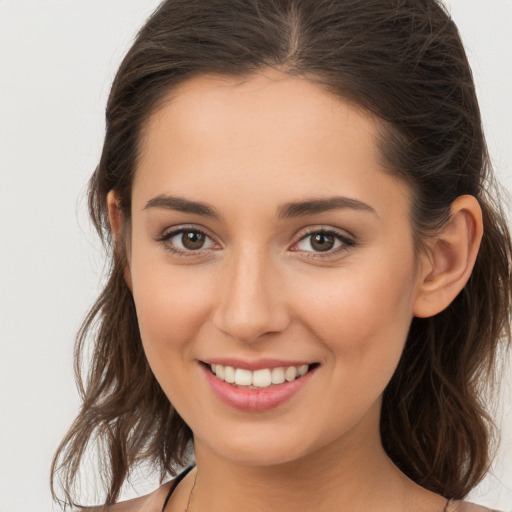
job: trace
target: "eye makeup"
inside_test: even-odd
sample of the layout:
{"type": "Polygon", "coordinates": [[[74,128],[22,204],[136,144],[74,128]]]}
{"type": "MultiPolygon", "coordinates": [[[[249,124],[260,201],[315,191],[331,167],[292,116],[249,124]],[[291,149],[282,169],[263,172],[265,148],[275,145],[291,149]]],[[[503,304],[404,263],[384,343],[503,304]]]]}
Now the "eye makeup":
{"type": "MultiPolygon", "coordinates": [[[[355,240],[344,232],[328,227],[315,227],[309,229],[301,234],[299,239],[287,250],[308,254],[307,257],[326,258],[338,255],[356,245],[355,240]]],[[[202,229],[196,226],[182,226],[170,230],[156,237],[155,241],[162,245],[164,249],[176,255],[186,257],[204,255],[204,251],[219,250],[220,246],[202,229]]]]}

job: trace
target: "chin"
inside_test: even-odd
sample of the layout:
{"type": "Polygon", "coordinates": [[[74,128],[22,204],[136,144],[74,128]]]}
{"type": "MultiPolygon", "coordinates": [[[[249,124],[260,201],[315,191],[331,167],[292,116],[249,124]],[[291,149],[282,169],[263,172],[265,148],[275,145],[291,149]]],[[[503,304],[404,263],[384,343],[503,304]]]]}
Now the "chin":
{"type": "Polygon", "coordinates": [[[343,432],[316,432],[310,423],[294,427],[287,425],[252,425],[248,428],[231,429],[226,436],[226,431],[219,433],[208,432],[207,439],[195,435],[194,438],[197,442],[196,449],[213,452],[218,458],[238,464],[249,466],[274,466],[311,460],[315,458],[315,454],[325,453],[325,449],[329,451],[343,439],[343,432]]]}
{"type": "Polygon", "coordinates": [[[241,446],[231,449],[227,448],[221,452],[222,447],[217,446],[216,449],[218,455],[225,459],[241,465],[247,466],[262,467],[275,466],[287,464],[304,459],[308,453],[303,449],[292,447],[282,446],[277,450],[273,448],[263,448],[259,446],[241,446]]]}

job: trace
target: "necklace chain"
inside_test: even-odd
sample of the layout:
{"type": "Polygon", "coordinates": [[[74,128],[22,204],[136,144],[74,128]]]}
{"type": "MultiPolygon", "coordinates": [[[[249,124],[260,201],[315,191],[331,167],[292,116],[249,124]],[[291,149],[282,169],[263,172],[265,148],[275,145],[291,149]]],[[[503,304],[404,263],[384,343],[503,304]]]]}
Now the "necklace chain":
{"type": "MultiPolygon", "coordinates": [[[[197,467],[196,469],[196,473],[194,479],[193,485],[192,487],[189,495],[185,512],[190,512],[190,507],[192,500],[194,491],[196,486],[197,478],[197,467]]],[[[448,512],[449,507],[452,502],[452,500],[448,499],[443,510],[443,512],[448,512]]]]}
{"type": "Polygon", "coordinates": [[[194,482],[188,498],[187,505],[185,511],[186,512],[190,512],[190,508],[191,502],[195,488],[197,479],[197,470],[196,468],[196,473],[194,478],[194,482]]]}

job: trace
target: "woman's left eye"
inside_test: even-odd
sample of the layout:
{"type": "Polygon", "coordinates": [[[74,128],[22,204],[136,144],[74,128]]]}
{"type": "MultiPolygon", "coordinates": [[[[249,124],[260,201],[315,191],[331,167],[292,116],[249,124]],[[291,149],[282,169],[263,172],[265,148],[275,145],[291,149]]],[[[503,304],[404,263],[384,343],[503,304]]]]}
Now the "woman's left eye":
{"type": "Polygon", "coordinates": [[[156,240],[163,244],[166,249],[174,253],[181,254],[190,254],[214,247],[216,245],[211,238],[204,232],[196,228],[182,228],[165,233],[156,240]]]}
{"type": "MultiPolygon", "coordinates": [[[[182,227],[164,233],[156,239],[169,252],[182,256],[193,256],[199,254],[206,250],[218,247],[213,239],[200,229],[189,227],[182,227]]],[[[308,253],[312,253],[312,256],[320,256],[324,254],[327,256],[339,253],[355,245],[355,241],[347,235],[334,230],[322,229],[316,229],[305,234],[294,244],[290,250],[308,253]]]]}
{"type": "Polygon", "coordinates": [[[336,253],[341,250],[346,249],[355,245],[354,241],[348,237],[336,231],[323,229],[310,232],[301,238],[294,246],[295,247],[291,250],[318,253],[336,253]]]}

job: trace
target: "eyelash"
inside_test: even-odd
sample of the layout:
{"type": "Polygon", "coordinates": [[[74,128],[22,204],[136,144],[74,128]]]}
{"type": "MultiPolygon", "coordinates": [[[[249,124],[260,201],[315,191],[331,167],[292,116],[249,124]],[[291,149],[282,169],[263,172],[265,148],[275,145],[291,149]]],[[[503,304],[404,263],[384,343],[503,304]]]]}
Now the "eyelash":
{"type": "MultiPolygon", "coordinates": [[[[312,253],[306,257],[315,258],[325,258],[343,252],[356,245],[355,240],[331,228],[325,228],[313,228],[302,234],[298,241],[293,244],[296,245],[301,242],[314,235],[331,236],[342,245],[333,250],[321,251],[301,251],[307,253],[312,253]]],[[[155,240],[163,245],[165,250],[183,257],[192,257],[197,256],[207,249],[189,250],[185,250],[178,249],[174,246],[168,243],[173,238],[184,233],[194,233],[202,235],[213,241],[211,237],[206,232],[199,228],[195,227],[182,227],[160,235],[155,240]]],[[[300,250],[292,249],[295,252],[300,252],[300,250]]]]}
{"type": "Polygon", "coordinates": [[[199,249],[195,251],[191,250],[184,251],[177,248],[168,243],[171,239],[181,234],[186,233],[194,233],[203,235],[211,240],[212,238],[204,231],[196,227],[183,227],[178,229],[165,233],[157,237],[156,241],[162,244],[165,250],[177,255],[187,257],[192,257],[196,256],[201,253],[205,249],[199,249]]]}
{"type": "MultiPolygon", "coordinates": [[[[356,245],[356,241],[352,238],[346,235],[346,234],[330,228],[320,227],[322,228],[311,228],[302,234],[297,242],[295,242],[294,246],[310,237],[314,235],[321,235],[335,238],[335,243],[340,241],[340,246],[334,249],[330,249],[326,251],[302,251],[310,254],[306,257],[313,258],[326,258],[337,255],[340,253],[345,252],[356,245]]],[[[311,247],[311,239],[309,244],[311,247]]],[[[298,252],[300,250],[294,250],[298,252]]]]}

